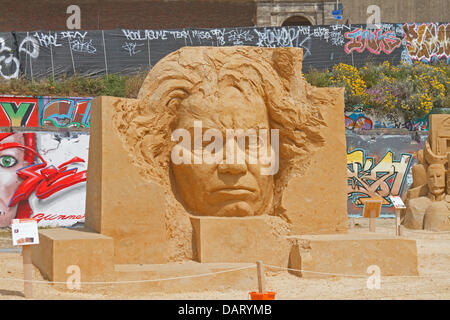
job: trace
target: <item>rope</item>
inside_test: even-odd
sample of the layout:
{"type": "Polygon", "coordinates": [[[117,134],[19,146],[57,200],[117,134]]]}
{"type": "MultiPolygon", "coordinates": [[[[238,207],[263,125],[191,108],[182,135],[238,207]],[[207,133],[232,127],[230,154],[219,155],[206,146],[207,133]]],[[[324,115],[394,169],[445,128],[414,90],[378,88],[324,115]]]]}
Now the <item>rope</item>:
{"type": "MultiPolygon", "coordinates": [[[[424,235],[428,235],[443,234],[449,234],[450,236],[450,231],[431,231],[425,232],[413,231],[410,229],[404,230],[406,229],[402,229],[402,233],[412,233],[424,235]]],[[[443,240],[445,240],[444,238],[443,240]]]]}
{"type": "MultiPolygon", "coordinates": [[[[155,282],[173,280],[192,278],[202,277],[212,275],[225,273],[237,271],[246,269],[255,268],[255,265],[243,267],[232,269],[226,270],[201,274],[184,276],[165,278],[158,279],[140,280],[119,281],[113,282],[77,282],[77,284],[119,284],[136,283],[155,282]]],[[[0,278],[0,280],[19,281],[30,283],[36,283],[59,284],[67,284],[67,281],[51,281],[31,280],[27,280],[15,278],[0,278]]]]}
{"type": "MultiPolygon", "coordinates": [[[[264,264],[265,267],[294,271],[298,271],[302,272],[320,274],[330,275],[348,277],[362,277],[366,278],[371,275],[366,274],[362,275],[342,274],[313,271],[306,270],[300,269],[296,269],[278,266],[264,264]]],[[[417,276],[388,276],[391,277],[403,277],[414,278],[431,277],[435,277],[439,275],[431,275],[425,276],[427,275],[419,276],[421,275],[417,276]]],[[[450,273],[443,273],[446,277],[450,276],[450,273]]]]}

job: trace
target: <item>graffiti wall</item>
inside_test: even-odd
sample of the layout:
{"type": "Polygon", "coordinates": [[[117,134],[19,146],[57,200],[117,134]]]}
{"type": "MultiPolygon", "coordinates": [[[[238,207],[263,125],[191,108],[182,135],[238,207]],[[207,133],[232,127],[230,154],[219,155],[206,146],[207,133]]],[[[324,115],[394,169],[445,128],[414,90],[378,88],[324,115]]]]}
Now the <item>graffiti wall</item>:
{"type": "Polygon", "coordinates": [[[0,99],[0,127],[39,127],[51,129],[54,128],[90,128],[90,110],[92,97],[88,97],[84,98],[80,97],[60,98],[48,97],[44,96],[40,97],[30,97],[2,96],[0,99]]]}
{"type": "Polygon", "coordinates": [[[0,97],[0,127],[39,127],[39,115],[38,98],[30,97],[31,98],[21,97],[0,97]]]}
{"type": "Polygon", "coordinates": [[[416,152],[424,147],[427,136],[426,133],[418,135],[418,133],[389,135],[387,134],[368,134],[362,135],[351,132],[347,132],[347,149],[348,197],[348,211],[350,216],[357,216],[361,215],[363,206],[360,200],[366,198],[383,197],[383,202],[381,216],[389,217],[395,214],[392,204],[389,199],[389,195],[397,195],[402,196],[412,183],[411,167],[417,163],[416,152]]]}
{"type": "Polygon", "coordinates": [[[410,120],[406,120],[403,115],[392,113],[386,115],[382,117],[369,114],[359,111],[352,112],[345,112],[345,125],[346,129],[353,131],[367,130],[378,129],[406,129],[410,131],[428,131],[429,122],[428,119],[428,115],[423,118],[410,120]]]}
{"type": "Polygon", "coordinates": [[[0,78],[11,79],[24,75],[31,79],[54,77],[75,74],[90,76],[114,73],[128,74],[148,70],[163,57],[184,46],[229,46],[240,45],[266,47],[295,47],[302,48],[304,53],[303,67],[306,72],[311,66],[319,69],[328,68],[339,62],[361,66],[367,61],[380,62],[387,60],[394,64],[404,61],[410,62],[418,60],[428,62],[439,59],[450,61],[450,24],[437,23],[381,23],[379,29],[371,29],[364,25],[343,25],[264,27],[197,29],[186,28],[175,30],[132,30],[128,29],[102,30],[6,32],[0,32],[0,78]]]}
{"type": "Polygon", "coordinates": [[[8,227],[12,218],[33,218],[37,220],[39,226],[68,226],[84,220],[88,150],[89,146],[89,133],[61,132],[21,132],[7,133],[0,133],[0,227],[8,227]]]}
{"type": "Polygon", "coordinates": [[[406,51],[405,49],[405,56],[412,60],[417,60],[426,62],[430,62],[434,59],[447,59],[448,64],[450,57],[450,24],[422,23],[405,23],[403,26],[406,51]]]}
{"type": "Polygon", "coordinates": [[[50,128],[52,127],[57,128],[69,128],[73,127],[78,128],[90,128],[90,110],[92,98],[62,98],[40,97],[39,102],[39,126],[50,128]]]}

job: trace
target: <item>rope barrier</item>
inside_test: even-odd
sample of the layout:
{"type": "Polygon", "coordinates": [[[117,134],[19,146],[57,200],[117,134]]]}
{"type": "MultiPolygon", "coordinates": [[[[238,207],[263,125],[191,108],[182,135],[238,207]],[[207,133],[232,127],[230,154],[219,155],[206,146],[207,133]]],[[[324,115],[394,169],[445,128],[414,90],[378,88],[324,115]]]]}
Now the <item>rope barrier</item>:
{"type": "MultiPolygon", "coordinates": [[[[266,264],[263,266],[271,268],[280,269],[281,269],[300,272],[311,273],[329,275],[339,276],[348,277],[362,277],[366,278],[371,275],[366,274],[362,275],[342,274],[313,271],[306,270],[300,269],[296,269],[285,267],[270,265],[266,264]]],[[[414,278],[431,277],[435,277],[439,275],[431,275],[425,276],[427,275],[419,276],[421,275],[417,276],[383,276],[386,277],[403,277],[414,278]]],[[[450,273],[443,273],[447,276],[445,277],[450,277],[450,273]]]]}
{"type": "MultiPolygon", "coordinates": [[[[442,234],[446,234],[450,235],[450,231],[433,231],[423,230],[426,232],[414,231],[410,229],[402,229],[402,232],[418,234],[425,235],[433,235],[437,234],[438,235],[442,234]]],[[[443,240],[445,240],[444,238],[443,240]]]]}
{"type": "MultiPolygon", "coordinates": [[[[113,282],[78,282],[81,284],[119,284],[140,283],[153,282],[175,280],[201,277],[231,272],[254,268],[254,265],[247,266],[233,269],[195,275],[191,275],[158,279],[140,280],[119,281],[113,282]]],[[[360,275],[344,274],[334,273],[314,271],[310,271],[302,269],[297,269],[272,265],[264,264],[265,267],[301,272],[338,276],[347,277],[367,278],[370,275],[366,274],[360,275]]],[[[0,278],[0,280],[17,281],[32,283],[61,284],[66,284],[66,281],[55,281],[27,280],[15,278],[0,278]]],[[[396,278],[432,278],[441,277],[450,278],[450,273],[440,273],[435,275],[409,276],[385,276],[383,277],[396,278]]]]}
{"type": "MultiPolygon", "coordinates": [[[[202,277],[212,275],[238,271],[246,269],[255,268],[255,265],[248,266],[232,269],[220,271],[201,274],[184,276],[165,278],[158,279],[140,280],[119,281],[113,282],[76,282],[82,284],[119,284],[138,283],[155,282],[173,280],[202,277]]],[[[58,284],[67,284],[67,281],[51,281],[31,280],[27,280],[15,278],[0,278],[0,280],[18,281],[30,283],[35,283],[58,284]]]]}

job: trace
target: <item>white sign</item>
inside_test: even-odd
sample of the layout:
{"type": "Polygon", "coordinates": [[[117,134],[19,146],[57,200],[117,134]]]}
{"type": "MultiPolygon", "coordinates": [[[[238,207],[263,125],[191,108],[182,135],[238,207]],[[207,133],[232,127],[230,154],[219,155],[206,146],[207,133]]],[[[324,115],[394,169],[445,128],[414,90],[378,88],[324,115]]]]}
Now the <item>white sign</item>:
{"type": "Polygon", "coordinates": [[[396,209],[402,209],[406,208],[402,200],[399,196],[389,196],[390,199],[392,203],[396,209]]]}
{"type": "Polygon", "coordinates": [[[39,240],[37,224],[36,220],[30,219],[13,219],[11,225],[13,245],[24,245],[39,244],[39,240]]]}

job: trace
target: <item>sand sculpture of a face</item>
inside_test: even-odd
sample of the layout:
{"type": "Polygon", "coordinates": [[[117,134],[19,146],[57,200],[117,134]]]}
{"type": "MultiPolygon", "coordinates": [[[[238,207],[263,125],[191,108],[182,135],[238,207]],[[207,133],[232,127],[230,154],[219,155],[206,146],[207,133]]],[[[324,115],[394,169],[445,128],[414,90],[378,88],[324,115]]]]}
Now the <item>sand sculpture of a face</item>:
{"type": "Polygon", "coordinates": [[[446,181],[445,176],[445,168],[443,164],[433,164],[428,167],[427,172],[428,186],[430,193],[434,195],[435,196],[439,196],[443,194],[445,190],[446,184],[445,186],[446,181]]]}
{"type": "Polygon", "coordinates": [[[274,213],[284,184],[290,174],[302,172],[308,165],[309,156],[325,142],[320,131],[325,124],[318,108],[309,101],[305,94],[305,83],[301,74],[301,51],[293,48],[264,49],[248,47],[215,48],[211,47],[193,48],[186,47],[164,58],[152,69],[144,82],[136,102],[116,103],[115,124],[136,165],[140,167],[143,175],[167,187],[168,193],[173,195],[189,214],[204,216],[240,217],[274,213]],[[250,151],[255,142],[258,156],[256,162],[251,160],[250,151]],[[234,150],[236,156],[231,160],[227,159],[228,150],[234,150]],[[240,149],[243,153],[243,161],[236,160],[240,149]],[[265,154],[270,161],[261,161],[260,154],[265,154]],[[256,140],[252,140],[250,132],[256,135],[256,140]]]}

